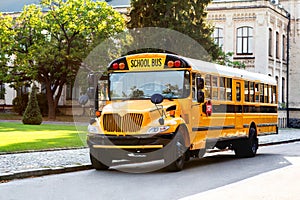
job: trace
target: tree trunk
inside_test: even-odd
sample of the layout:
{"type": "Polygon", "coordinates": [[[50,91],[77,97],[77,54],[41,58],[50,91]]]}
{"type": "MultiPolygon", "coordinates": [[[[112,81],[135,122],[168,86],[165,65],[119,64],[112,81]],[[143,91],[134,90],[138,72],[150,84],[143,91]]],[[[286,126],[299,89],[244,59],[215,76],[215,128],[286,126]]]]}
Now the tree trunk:
{"type": "Polygon", "coordinates": [[[48,119],[51,120],[55,120],[56,118],[56,110],[55,101],[54,103],[53,95],[49,94],[49,96],[47,91],[48,110],[48,119]]]}
{"type": "Polygon", "coordinates": [[[60,83],[53,87],[53,89],[51,89],[51,85],[47,83],[46,84],[46,90],[48,105],[48,119],[51,120],[55,120],[56,118],[56,111],[59,101],[60,98],[62,93],[63,87],[65,83],[66,82],[61,81],[60,83]]]}
{"type": "Polygon", "coordinates": [[[56,107],[54,99],[53,91],[51,89],[51,84],[48,82],[44,83],[46,84],[46,93],[48,105],[48,119],[51,120],[55,120],[56,118],[56,107]]]}

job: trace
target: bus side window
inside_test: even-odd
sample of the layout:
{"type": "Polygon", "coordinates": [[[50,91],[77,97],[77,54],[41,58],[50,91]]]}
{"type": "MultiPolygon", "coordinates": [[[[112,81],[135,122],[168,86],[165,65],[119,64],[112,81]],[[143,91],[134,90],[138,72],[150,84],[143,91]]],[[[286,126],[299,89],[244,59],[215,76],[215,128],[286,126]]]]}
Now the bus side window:
{"type": "Polygon", "coordinates": [[[220,77],[220,100],[226,100],[225,85],[225,78],[224,77],[220,77]]]}
{"type": "Polygon", "coordinates": [[[268,88],[268,96],[269,100],[268,101],[269,103],[273,103],[272,96],[273,95],[272,92],[272,86],[269,85],[268,88]]]}
{"type": "Polygon", "coordinates": [[[269,97],[268,89],[268,85],[265,84],[264,87],[264,101],[265,103],[269,103],[269,102],[268,95],[269,97]]]}
{"type": "Polygon", "coordinates": [[[272,103],[277,103],[277,95],[276,86],[273,86],[272,89],[272,103]]]}
{"type": "Polygon", "coordinates": [[[226,97],[228,101],[232,101],[232,79],[230,78],[226,78],[226,97]]]}
{"type": "Polygon", "coordinates": [[[259,88],[259,84],[257,83],[255,83],[255,102],[259,102],[259,95],[260,93],[259,88]]]}
{"type": "Polygon", "coordinates": [[[249,102],[250,98],[249,100],[249,81],[245,81],[244,83],[245,87],[244,91],[245,97],[245,101],[248,102],[249,102]]]}
{"type": "Polygon", "coordinates": [[[211,99],[211,87],[212,89],[211,84],[211,75],[206,75],[205,78],[205,98],[210,99],[211,99]]]}
{"type": "Polygon", "coordinates": [[[254,83],[255,82],[250,82],[250,102],[254,102],[255,96],[254,83]]]}
{"type": "Polygon", "coordinates": [[[259,89],[260,93],[260,102],[263,103],[264,103],[264,84],[261,83],[259,88],[261,89],[259,89]]]}
{"type": "Polygon", "coordinates": [[[240,83],[236,83],[236,101],[241,101],[241,84],[240,83]]]}
{"type": "Polygon", "coordinates": [[[216,76],[212,76],[212,99],[216,100],[220,99],[218,98],[219,94],[219,78],[216,76]]]}

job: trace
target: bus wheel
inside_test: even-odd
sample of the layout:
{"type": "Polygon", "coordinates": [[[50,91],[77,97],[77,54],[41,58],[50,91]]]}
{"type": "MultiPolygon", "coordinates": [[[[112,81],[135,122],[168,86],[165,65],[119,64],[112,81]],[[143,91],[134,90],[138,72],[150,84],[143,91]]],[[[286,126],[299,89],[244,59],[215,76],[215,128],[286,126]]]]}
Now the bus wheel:
{"type": "Polygon", "coordinates": [[[108,162],[108,158],[105,162],[105,164],[96,158],[90,153],[90,157],[91,163],[93,168],[97,170],[105,170],[109,168],[109,164],[110,164],[111,164],[111,160],[110,163],[108,162]]]}
{"type": "Polygon", "coordinates": [[[172,141],[171,145],[167,152],[167,154],[165,154],[165,159],[164,157],[165,163],[167,165],[166,169],[173,172],[180,171],[183,169],[185,161],[187,160],[187,156],[186,153],[187,149],[185,146],[184,138],[180,132],[177,132],[175,137],[172,141]]]}
{"type": "Polygon", "coordinates": [[[253,157],[256,155],[258,147],[258,140],[256,132],[256,129],[253,127],[251,127],[249,131],[249,136],[247,139],[243,139],[239,140],[234,143],[233,148],[237,157],[242,157],[246,158],[249,157],[253,157]]]}

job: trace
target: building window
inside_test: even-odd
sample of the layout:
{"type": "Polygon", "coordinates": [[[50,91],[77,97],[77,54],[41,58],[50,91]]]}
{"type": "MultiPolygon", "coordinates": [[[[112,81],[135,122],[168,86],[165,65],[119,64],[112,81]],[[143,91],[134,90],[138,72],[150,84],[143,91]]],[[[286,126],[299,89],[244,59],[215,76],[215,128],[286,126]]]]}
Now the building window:
{"type": "Polygon", "coordinates": [[[223,29],[221,28],[215,28],[214,32],[213,33],[214,43],[217,44],[221,49],[223,46],[224,42],[224,38],[223,29]]]}
{"type": "Polygon", "coordinates": [[[280,52],[280,47],[279,43],[280,45],[279,40],[279,34],[280,33],[276,32],[276,58],[279,59],[280,54],[279,56],[280,52]]]}
{"type": "Polygon", "coordinates": [[[269,32],[269,46],[268,50],[269,52],[269,56],[272,57],[272,50],[273,48],[272,49],[273,41],[272,43],[273,38],[272,40],[273,37],[272,36],[273,32],[272,34],[272,30],[270,27],[269,32]]]}
{"type": "Polygon", "coordinates": [[[282,59],[285,60],[286,60],[286,47],[287,43],[285,35],[283,35],[282,38],[282,45],[283,43],[282,47],[283,45],[282,52],[282,59]]]}
{"type": "Polygon", "coordinates": [[[0,84],[0,99],[5,99],[5,85],[1,83],[0,84]]]}
{"type": "Polygon", "coordinates": [[[22,85],[24,86],[20,86],[17,90],[17,96],[21,96],[21,95],[29,93],[29,89],[30,85],[22,85]]]}
{"type": "Polygon", "coordinates": [[[284,104],[285,100],[285,79],[286,78],[282,77],[282,101],[284,104]]]}
{"type": "Polygon", "coordinates": [[[78,100],[79,98],[79,87],[76,85],[73,86],[72,84],[67,84],[66,89],[66,100],[78,100]]]}
{"type": "Polygon", "coordinates": [[[237,54],[244,55],[245,55],[253,54],[253,28],[249,27],[241,27],[237,29],[237,54]]]}

